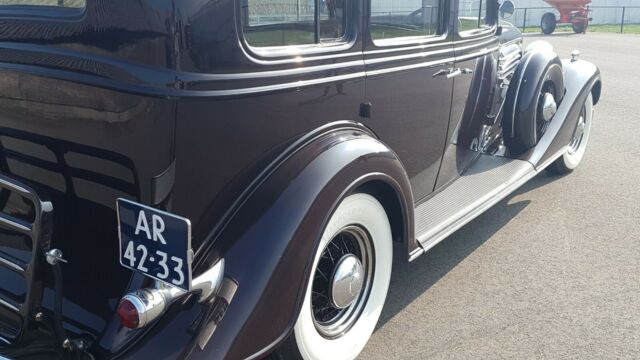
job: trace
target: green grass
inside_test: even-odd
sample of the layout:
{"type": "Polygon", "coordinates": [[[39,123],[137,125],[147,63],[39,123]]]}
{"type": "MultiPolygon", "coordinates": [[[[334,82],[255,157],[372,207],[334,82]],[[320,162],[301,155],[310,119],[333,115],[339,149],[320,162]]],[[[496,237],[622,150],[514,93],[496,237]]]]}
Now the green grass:
{"type": "MultiPolygon", "coordinates": [[[[620,33],[620,24],[603,24],[601,25],[589,25],[587,32],[601,32],[616,33],[620,33]]],[[[624,24],[624,34],[640,34],[640,24],[624,24]]],[[[560,25],[556,27],[555,32],[573,32],[572,25],[560,25]]],[[[527,33],[540,33],[541,31],[540,26],[527,27],[524,32],[527,33]]]]}

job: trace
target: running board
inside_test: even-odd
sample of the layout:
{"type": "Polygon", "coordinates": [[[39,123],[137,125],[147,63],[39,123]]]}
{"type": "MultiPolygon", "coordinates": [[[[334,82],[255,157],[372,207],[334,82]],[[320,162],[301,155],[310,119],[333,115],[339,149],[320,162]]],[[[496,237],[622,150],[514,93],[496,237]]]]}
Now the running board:
{"type": "Polygon", "coordinates": [[[437,194],[415,208],[415,220],[416,236],[420,247],[409,255],[410,262],[427,251],[454,232],[506,197],[536,175],[538,172],[531,163],[521,160],[485,155],[481,155],[477,161],[457,179],[437,194]]]}

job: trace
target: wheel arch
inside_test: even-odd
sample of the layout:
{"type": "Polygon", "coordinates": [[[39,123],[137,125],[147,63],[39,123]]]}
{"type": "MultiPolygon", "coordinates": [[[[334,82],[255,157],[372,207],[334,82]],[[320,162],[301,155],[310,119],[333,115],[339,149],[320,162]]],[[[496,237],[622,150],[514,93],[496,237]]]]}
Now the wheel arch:
{"type": "Polygon", "coordinates": [[[357,187],[354,192],[364,192],[376,198],[382,205],[390,222],[392,231],[393,241],[400,243],[407,243],[411,241],[410,233],[414,232],[410,230],[413,221],[413,208],[403,200],[403,195],[399,190],[384,180],[371,180],[357,187]]]}

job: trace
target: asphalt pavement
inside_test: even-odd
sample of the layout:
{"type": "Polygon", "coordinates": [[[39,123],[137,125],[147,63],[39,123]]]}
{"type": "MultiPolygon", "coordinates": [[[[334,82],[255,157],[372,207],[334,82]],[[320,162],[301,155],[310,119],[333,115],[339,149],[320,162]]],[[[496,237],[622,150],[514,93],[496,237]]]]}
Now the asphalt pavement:
{"type": "Polygon", "coordinates": [[[573,49],[580,49],[582,58],[600,66],[603,78],[602,98],[597,106],[588,149],[581,166],[569,176],[539,175],[515,193],[464,227],[414,262],[395,266],[389,293],[378,327],[361,356],[362,359],[597,359],[640,359],[640,36],[590,33],[586,35],[562,34],[550,36],[526,36],[525,43],[541,39],[549,41],[561,56],[567,58],[573,49]]]}

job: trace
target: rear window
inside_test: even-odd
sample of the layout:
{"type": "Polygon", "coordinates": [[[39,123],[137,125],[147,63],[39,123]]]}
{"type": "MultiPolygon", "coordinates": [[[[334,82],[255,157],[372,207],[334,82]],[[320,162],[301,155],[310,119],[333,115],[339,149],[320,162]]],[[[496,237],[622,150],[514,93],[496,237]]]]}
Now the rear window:
{"type": "Polygon", "coordinates": [[[34,7],[49,7],[72,8],[84,8],[86,4],[86,0],[0,0],[0,7],[13,7],[17,6],[34,7]]]}
{"type": "Polygon", "coordinates": [[[243,30],[245,38],[250,46],[264,47],[306,45],[339,41],[345,38],[346,20],[345,6],[348,0],[242,0],[243,22],[243,30]]]}

